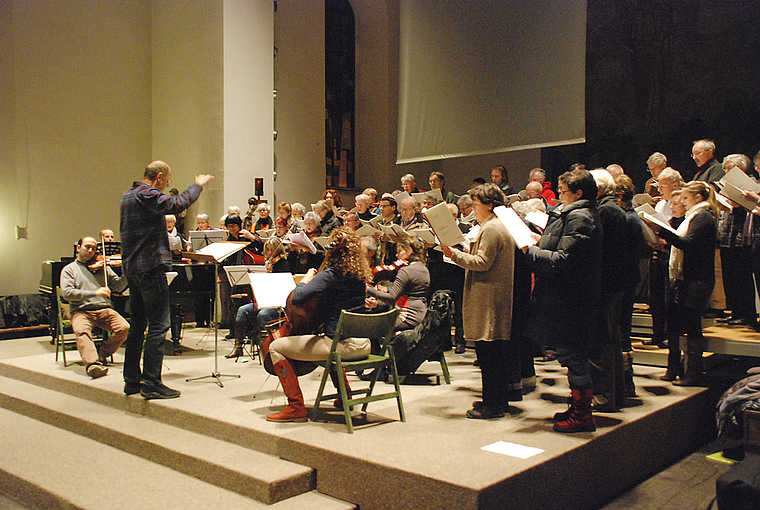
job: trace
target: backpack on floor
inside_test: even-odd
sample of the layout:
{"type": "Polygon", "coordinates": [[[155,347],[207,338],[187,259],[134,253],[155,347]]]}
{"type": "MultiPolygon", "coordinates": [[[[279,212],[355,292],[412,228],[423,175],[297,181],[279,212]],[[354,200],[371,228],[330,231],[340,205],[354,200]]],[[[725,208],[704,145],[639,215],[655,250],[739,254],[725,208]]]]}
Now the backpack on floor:
{"type": "MultiPolygon", "coordinates": [[[[760,510],[760,457],[749,457],[736,464],[728,471],[719,477],[716,482],[716,497],[713,502],[717,502],[719,510],[760,510]]],[[[712,502],[708,510],[712,508],[712,502]]]]}

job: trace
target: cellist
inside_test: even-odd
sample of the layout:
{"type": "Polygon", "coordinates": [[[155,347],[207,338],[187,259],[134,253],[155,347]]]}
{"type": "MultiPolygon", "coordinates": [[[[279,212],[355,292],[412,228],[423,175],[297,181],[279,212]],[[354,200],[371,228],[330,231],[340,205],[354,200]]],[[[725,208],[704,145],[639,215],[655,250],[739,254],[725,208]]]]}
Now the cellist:
{"type": "MultiPolygon", "coordinates": [[[[266,417],[269,422],[303,422],[307,420],[307,413],[297,376],[289,360],[320,361],[328,358],[341,310],[355,311],[364,309],[365,283],[370,274],[369,264],[363,254],[360,239],[350,228],[340,227],[333,230],[329,235],[330,244],[320,271],[310,269],[291,294],[292,305],[300,306],[319,296],[325,296],[319,303],[315,312],[322,323],[319,331],[313,334],[280,337],[272,341],[269,347],[269,356],[288,400],[287,408],[266,417]]],[[[347,338],[340,341],[338,351],[343,359],[349,360],[365,358],[370,352],[370,340],[366,338],[347,338]]],[[[334,377],[333,382],[336,386],[338,381],[334,377]]]]}

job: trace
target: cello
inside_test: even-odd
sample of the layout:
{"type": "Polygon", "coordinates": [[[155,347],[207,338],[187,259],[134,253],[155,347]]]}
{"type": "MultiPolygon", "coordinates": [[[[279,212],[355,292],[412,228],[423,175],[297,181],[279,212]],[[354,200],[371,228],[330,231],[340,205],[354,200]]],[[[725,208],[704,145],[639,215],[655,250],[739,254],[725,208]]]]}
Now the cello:
{"type": "MultiPolygon", "coordinates": [[[[268,335],[260,347],[260,352],[265,370],[272,375],[276,375],[271,359],[269,346],[275,340],[284,336],[313,334],[319,327],[321,322],[317,314],[320,304],[321,296],[315,296],[301,305],[293,305],[292,300],[292,290],[286,299],[285,314],[285,319],[279,328],[268,335]]],[[[314,370],[319,366],[319,362],[288,359],[296,376],[306,375],[314,370]]],[[[341,235],[327,246],[327,254],[319,270],[323,270],[329,259],[329,255],[332,251],[345,246],[347,239],[345,235],[341,235]]]]}

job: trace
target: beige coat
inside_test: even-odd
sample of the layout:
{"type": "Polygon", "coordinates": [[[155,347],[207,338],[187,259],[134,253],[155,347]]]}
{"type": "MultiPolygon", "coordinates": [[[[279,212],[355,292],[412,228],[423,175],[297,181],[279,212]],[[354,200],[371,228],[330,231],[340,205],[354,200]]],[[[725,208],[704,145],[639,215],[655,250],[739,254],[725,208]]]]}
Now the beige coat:
{"type": "Polygon", "coordinates": [[[503,224],[493,213],[482,225],[478,236],[471,249],[469,254],[453,250],[451,259],[458,265],[466,269],[463,304],[464,335],[467,341],[510,340],[515,245],[503,224]]]}

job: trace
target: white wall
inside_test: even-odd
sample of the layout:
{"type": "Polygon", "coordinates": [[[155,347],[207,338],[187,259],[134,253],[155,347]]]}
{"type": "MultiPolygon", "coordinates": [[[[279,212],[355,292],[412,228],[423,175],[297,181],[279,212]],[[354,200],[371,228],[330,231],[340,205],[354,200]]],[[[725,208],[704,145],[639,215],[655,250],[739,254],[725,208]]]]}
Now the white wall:
{"type": "Polygon", "coordinates": [[[58,0],[54,1],[2,0],[0,9],[0,163],[0,295],[32,293],[37,291],[42,260],[71,255],[73,243],[83,235],[96,235],[104,226],[118,231],[120,195],[139,176],[150,156],[151,132],[150,2],[146,0],[123,2],[104,2],[93,0],[58,0]],[[15,240],[15,225],[28,227],[29,240],[15,240]]]}

